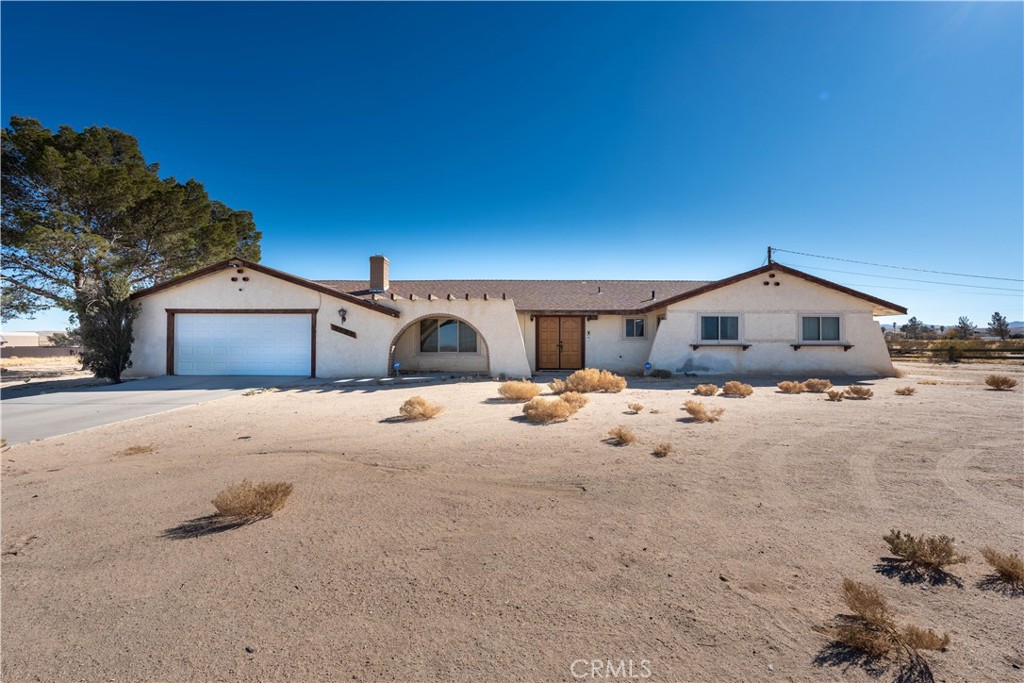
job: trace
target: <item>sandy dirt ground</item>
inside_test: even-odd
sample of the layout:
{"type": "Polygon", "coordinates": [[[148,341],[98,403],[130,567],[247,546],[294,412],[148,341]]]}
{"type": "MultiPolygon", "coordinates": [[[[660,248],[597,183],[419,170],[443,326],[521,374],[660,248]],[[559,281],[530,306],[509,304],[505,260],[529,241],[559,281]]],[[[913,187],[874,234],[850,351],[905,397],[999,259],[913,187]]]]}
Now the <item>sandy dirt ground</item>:
{"type": "Polygon", "coordinates": [[[591,394],[591,403],[566,423],[538,427],[520,421],[521,406],[497,401],[494,382],[280,391],[241,396],[9,449],[2,456],[2,672],[4,681],[595,681],[586,660],[633,663],[633,676],[652,681],[889,681],[898,671],[869,672],[855,662],[829,661],[826,622],[845,611],[839,593],[844,575],[879,588],[905,620],[951,634],[951,646],[928,656],[938,681],[1014,681],[1024,676],[1024,597],[981,587],[988,572],[979,548],[1024,551],[1024,391],[987,391],[981,379],[995,369],[1024,380],[1021,366],[906,364],[907,377],[872,382],[873,400],[830,403],[817,394],[783,395],[763,381],[749,399],[704,398],[727,411],[719,424],[691,424],[680,409],[695,381],[634,380],[622,394],[591,394]],[[971,561],[955,569],[963,586],[908,583],[875,569],[887,552],[881,536],[892,529],[954,536],[971,561]],[[193,536],[188,523],[211,513],[214,493],[242,479],[293,481],[295,490],[286,507],[272,519],[218,533],[193,536]],[[415,394],[443,404],[446,412],[425,424],[394,421],[402,401],[415,394]],[[640,443],[617,448],[601,441],[610,426],[634,428],[640,443]],[[671,441],[676,451],[662,460],[650,455],[654,444],[671,441]],[[896,396],[895,387],[916,386],[914,397],[896,396]],[[627,402],[647,406],[639,415],[626,414],[627,402]],[[153,447],[149,453],[127,454],[132,446],[153,447]]]}
{"type": "Polygon", "coordinates": [[[8,358],[0,359],[0,388],[6,397],[29,395],[106,384],[106,380],[97,379],[91,372],[83,370],[80,360],[76,357],[63,356],[52,358],[8,358]]]}

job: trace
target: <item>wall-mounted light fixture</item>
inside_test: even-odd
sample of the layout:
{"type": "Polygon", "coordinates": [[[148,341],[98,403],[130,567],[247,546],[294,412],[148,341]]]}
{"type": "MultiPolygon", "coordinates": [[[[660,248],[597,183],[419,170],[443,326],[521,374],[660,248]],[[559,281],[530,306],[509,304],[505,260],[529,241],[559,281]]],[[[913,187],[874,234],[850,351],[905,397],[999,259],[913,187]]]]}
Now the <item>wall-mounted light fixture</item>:
{"type": "Polygon", "coordinates": [[[341,308],[337,311],[343,323],[346,322],[347,318],[347,311],[345,308],[341,308]]]}

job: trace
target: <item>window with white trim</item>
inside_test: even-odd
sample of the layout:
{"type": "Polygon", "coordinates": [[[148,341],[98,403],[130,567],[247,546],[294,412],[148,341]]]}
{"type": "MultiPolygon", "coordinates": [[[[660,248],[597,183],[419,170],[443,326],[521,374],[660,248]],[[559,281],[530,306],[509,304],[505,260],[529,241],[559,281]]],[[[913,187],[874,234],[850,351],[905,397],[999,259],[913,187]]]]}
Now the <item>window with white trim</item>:
{"type": "Polygon", "coordinates": [[[839,341],[841,338],[840,327],[840,316],[801,316],[801,340],[807,342],[824,341],[839,341]]]}
{"type": "Polygon", "coordinates": [[[645,318],[625,318],[625,336],[628,338],[641,338],[645,337],[645,318]]]}
{"type": "Polygon", "coordinates": [[[424,353],[477,353],[477,332],[470,326],[460,320],[440,318],[431,318],[420,320],[420,351],[424,353]]]}
{"type": "Polygon", "coordinates": [[[739,316],[701,316],[701,341],[738,341],[739,337],[739,316]]]}

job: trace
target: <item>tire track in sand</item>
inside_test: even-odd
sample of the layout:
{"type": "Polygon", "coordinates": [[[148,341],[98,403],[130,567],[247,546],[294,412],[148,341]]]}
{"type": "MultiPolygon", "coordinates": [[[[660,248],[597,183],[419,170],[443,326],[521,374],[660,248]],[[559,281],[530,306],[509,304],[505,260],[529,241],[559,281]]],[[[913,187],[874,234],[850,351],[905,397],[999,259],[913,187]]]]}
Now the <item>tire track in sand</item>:
{"type": "Polygon", "coordinates": [[[976,450],[958,449],[939,458],[936,462],[935,473],[940,480],[957,498],[981,512],[1000,521],[1004,521],[1008,519],[1017,519],[1019,515],[1019,509],[994,500],[989,496],[979,492],[973,484],[967,478],[966,468],[970,462],[974,460],[977,454],[976,450]]]}

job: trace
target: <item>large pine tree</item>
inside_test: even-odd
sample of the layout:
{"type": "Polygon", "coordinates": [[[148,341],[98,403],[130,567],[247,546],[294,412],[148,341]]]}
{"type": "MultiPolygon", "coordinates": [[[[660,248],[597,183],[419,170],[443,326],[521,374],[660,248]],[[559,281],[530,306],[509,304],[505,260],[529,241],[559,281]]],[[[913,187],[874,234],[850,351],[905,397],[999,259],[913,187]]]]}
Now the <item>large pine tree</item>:
{"type": "Polygon", "coordinates": [[[97,375],[119,381],[121,371],[129,366],[134,310],[127,298],[131,291],[233,256],[259,261],[261,236],[250,212],[234,210],[209,198],[202,184],[192,179],[180,184],[175,178],[160,178],[158,164],[146,162],[134,136],[109,127],[89,127],[79,132],[63,125],[55,134],[33,119],[14,116],[2,133],[2,314],[4,321],[54,307],[73,313],[79,321],[87,351],[84,360],[97,375]]]}

